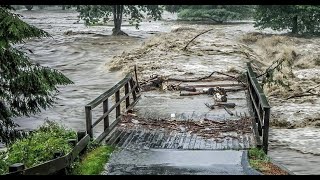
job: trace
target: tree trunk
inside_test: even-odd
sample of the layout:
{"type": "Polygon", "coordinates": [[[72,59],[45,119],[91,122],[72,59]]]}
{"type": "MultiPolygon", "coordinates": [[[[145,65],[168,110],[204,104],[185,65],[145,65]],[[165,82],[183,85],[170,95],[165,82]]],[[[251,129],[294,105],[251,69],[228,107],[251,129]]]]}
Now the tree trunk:
{"type": "Polygon", "coordinates": [[[298,16],[297,15],[293,17],[292,22],[292,32],[293,34],[297,34],[298,30],[298,21],[297,23],[298,19],[298,16]]]}
{"type": "Polygon", "coordinates": [[[112,31],[113,31],[112,35],[124,35],[128,36],[128,34],[127,34],[121,30],[122,18],[122,16],[124,5],[113,5],[113,11],[114,23],[114,27],[112,31]]]}

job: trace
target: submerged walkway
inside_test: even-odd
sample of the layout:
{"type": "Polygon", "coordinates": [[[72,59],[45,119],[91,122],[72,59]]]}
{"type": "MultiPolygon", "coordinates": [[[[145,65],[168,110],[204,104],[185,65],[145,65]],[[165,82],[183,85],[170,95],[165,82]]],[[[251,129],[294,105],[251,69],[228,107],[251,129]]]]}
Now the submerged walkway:
{"type": "MultiPolygon", "coordinates": [[[[256,145],[251,123],[250,113],[248,108],[246,90],[233,92],[228,92],[228,102],[236,104],[236,107],[230,109],[234,115],[228,114],[223,107],[218,107],[212,110],[205,106],[205,103],[213,104],[213,100],[211,96],[206,94],[193,96],[181,97],[178,91],[166,92],[151,91],[142,93],[141,98],[134,109],[134,115],[125,117],[117,126],[114,130],[106,139],[106,144],[112,145],[118,147],[118,150],[114,152],[108,164],[106,165],[104,174],[154,174],[158,175],[177,174],[203,174],[214,175],[223,174],[227,175],[254,174],[258,174],[247,166],[246,150],[256,145]]],[[[230,81],[209,83],[212,84],[219,84],[223,83],[230,84],[230,81]]]]}

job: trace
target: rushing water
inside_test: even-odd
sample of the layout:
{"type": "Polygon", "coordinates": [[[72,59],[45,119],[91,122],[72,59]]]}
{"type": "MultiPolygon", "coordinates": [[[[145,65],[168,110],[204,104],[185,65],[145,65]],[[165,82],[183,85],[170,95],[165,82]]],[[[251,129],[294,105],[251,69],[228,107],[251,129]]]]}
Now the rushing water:
{"type": "MultiPolygon", "coordinates": [[[[168,32],[175,26],[174,22],[170,21],[142,22],[139,31],[131,26],[123,26],[123,30],[129,34],[129,37],[110,37],[112,26],[100,26],[86,27],[82,22],[78,22],[77,13],[73,11],[65,11],[57,10],[37,10],[29,11],[21,10],[17,12],[24,16],[24,20],[50,33],[53,37],[30,41],[24,45],[35,53],[29,55],[32,59],[44,66],[48,66],[59,70],[72,80],[75,84],[59,87],[60,92],[57,97],[58,98],[54,107],[43,111],[39,114],[28,117],[15,118],[15,121],[20,125],[22,129],[35,129],[47,119],[60,122],[66,126],[77,130],[81,130],[85,129],[85,123],[84,106],[103,92],[110,88],[124,76],[118,72],[109,72],[107,65],[114,56],[139,46],[148,37],[157,32],[168,32]]],[[[300,174],[317,174],[320,169],[318,165],[320,158],[312,154],[320,154],[319,139],[307,134],[312,131],[317,138],[319,129],[314,129],[310,130],[303,128],[294,130],[272,129],[270,135],[270,156],[294,172],[300,174]],[[312,153],[304,150],[312,145],[312,153]]],[[[255,30],[250,23],[249,25],[236,26],[229,26],[224,31],[225,26],[221,26],[220,30],[234,38],[243,33],[255,30]]],[[[171,19],[170,14],[165,14],[166,19],[171,19]]]]}

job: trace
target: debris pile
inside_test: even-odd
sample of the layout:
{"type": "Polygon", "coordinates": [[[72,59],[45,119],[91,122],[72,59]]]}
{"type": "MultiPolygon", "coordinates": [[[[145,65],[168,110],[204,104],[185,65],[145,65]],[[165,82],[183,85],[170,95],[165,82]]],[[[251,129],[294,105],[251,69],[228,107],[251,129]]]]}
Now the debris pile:
{"type": "Polygon", "coordinates": [[[130,113],[123,116],[120,122],[120,126],[124,128],[132,127],[137,126],[151,130],[154,129],[159,129],[174,130],[178,132],[189,132],[192,134],[196,134],[200,136],[208,139],[215,138],[223,138],[223,133],[235,132],[239,135],[243,135],[246,134],[251,133],[251,121],[250,117],[242,117],[241,119],[237,120],[218,121],[206,119],[206,118],[200,121],[178,121],[176,120],[143,118],[130,113]]]}

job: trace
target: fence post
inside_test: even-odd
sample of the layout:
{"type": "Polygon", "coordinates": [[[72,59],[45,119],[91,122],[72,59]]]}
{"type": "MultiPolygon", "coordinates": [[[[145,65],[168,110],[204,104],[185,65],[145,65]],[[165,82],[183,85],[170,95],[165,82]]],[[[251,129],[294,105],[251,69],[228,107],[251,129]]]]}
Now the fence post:
{"type": "MultiPolygon", "coordinates": [[[[134,82],[132,77],[131,76],[130,81],[129,79],[131,90],[134,86],[134,82]]],[[[136,100],[136,89],[132,91],[132,93],[134,101],[136,100]]]]}
{"type": "Polygon", "coordinates": [[[138,93],[140,90],[139,81],[138,83],[137,69],[136,65],[135,64],[134,69],[135,77],[137,85],[137,88],[136,89],[138,93]]]}
{"type": "MultiPolygon", "coordinates": [[[[103,102],[103,114],[107,112],[109,110],[108,107],[108,98],[104,101],[103,102]]],[[[106,130],[109,126],[109,115],[107,115],[104,119],[104,130],[106,130]]]]}
{"type": "MultiPolygon", "coordinates": [[[[125,94],[126,96],[129,92],[129,85],[128,81],[125,85],[125,94]]],[[[129,95],[126,99],[126,108],[130,106],[130,97],[129,95]]]]}
{"type": "Polygon", "coordinates": [[[87,132],[91,138],[93,138],[92,123],[92,115],[91,106],[86,106],[85,108],[86,122],[86,126],[87,132]]]}
{"type": "Polygon", "coordinates": [[[70,144],[72,148],[76,146],[77,142],[77,139],[69,139],[68,142],[68,144],[70,144]]]}
{"type": "MultiPolygon", "coordinates": [[[[120,90],[118,90],[115,94],[115,103],[118,103],[120,100],[120,90]]],[[[119,104],[116,108],[116,117],[117,119],[120,115],[121,109],[120,110],[121,104],[119,104]]]]}
{"type": "Polygon", "coordinates": [[[22,163],[16,163],[9,166],[9,173],[13,173],[18,171],[22,171],[18,173],[18,174],[22,175],[23,173],[24,168],[25,170],[25,165],[22,163]]]}
{"type": "Polygon", "coordinates": [[[77,134],[77,138],[79,142],[84,136],[85,138],[86,132],[85,131],[78,131],[77,134]]]}
{"type": "Polygon", "coordinates": [[[269,108],[264,108],[264,117],[263,124],[264,122],[263,131],[263,149],[266,154],[267,154],[268,150],[268,143],[269,127],[269,122],[270,112],[270,108],[268,107],[269,108]]]}

